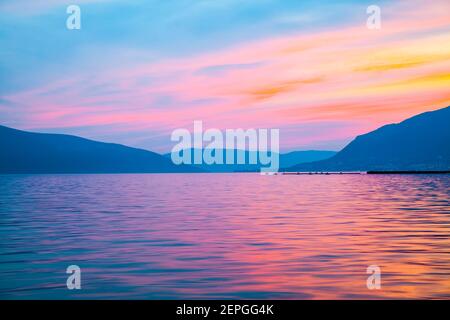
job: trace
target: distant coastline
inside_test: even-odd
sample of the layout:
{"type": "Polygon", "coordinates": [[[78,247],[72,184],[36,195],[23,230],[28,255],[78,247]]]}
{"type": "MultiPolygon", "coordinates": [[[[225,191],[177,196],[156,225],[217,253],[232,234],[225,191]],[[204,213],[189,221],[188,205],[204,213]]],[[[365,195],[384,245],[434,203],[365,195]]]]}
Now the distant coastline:
{"type": "Polygon", "coordinates": [[[416,170],[396,170],[388,171],[366,171],[354,172],[350,171],[346,172],[347,171],[331,172],[322,171],[314,172],[281,172],[282,175],[328,175],[357,174],[355,175],[362,174],[377,174],[381,175],[392,174],[450,174],[450,170],[422,170],[424,171],[416,170]]]}
{"type": "MultiPolygon", "coordinates": [[[[310,150],[311,151],[296,151],[285,154],[279,154],[281,169],[269,173],[281,172],[323,174],[362,172],[372,174],[433,174],[450,172],[450,106],[445,108],[420,114],[396,124],[389,124],[363,135],[358,136],[339,152],[310,150]]],[[[0,126],[0,149],[2,153],[0,160],[0,173],[23,174],[56,174],[67,173],[71,174],[98,173],[180,173],[223,172],[260,172],[260,166],[247,163],[242,164],[184,165],[175,165],[168,156],[149,151],[112,143],[104,143],[70,135],[35,133],[0,126]]],[[[236,153],[244,152],[244,158],[249,158],[251,152],[235,150],[236,153]]]]}

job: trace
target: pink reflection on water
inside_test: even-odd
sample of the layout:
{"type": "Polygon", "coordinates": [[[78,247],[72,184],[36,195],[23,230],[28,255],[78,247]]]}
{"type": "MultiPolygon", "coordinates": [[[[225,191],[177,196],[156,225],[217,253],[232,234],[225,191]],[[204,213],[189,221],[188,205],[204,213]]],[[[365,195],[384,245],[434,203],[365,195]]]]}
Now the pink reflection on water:
{"type": "MultiPolygon", "coordinates": [[[[76,295],[87,298],[117,297],[128,298],[313,298],[445,298],[450,296],[449,234],[449,176],[261,176],[257,174],[177,174],[158,175],[90,175],[34,176],[16,178],[15,185],[22,188],[13,195],[9,185],[9,198],[22,198],[21,205],[28,228],[28,235],[17,233],[11,247],[23,245],[21,239],[34,239],[24,246],[38,252],[41,260],[27,263],[51,267],[75,260],[84,266],[85,290],[76,295]],[[368,290],[366,286],[366,267],[377,264],[382,270],[382,290],[368,290]]],[[[45,281],[53,281],[50,272],[45,281]]],[[[16,282],[23,280],[18,272],[16,282]]]]}

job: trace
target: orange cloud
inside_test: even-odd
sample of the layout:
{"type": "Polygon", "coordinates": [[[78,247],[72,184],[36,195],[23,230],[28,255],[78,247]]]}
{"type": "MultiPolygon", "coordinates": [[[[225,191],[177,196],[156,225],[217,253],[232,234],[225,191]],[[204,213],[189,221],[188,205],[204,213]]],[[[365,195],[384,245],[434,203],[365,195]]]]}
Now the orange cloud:
{"type": "MultiPolygon", "coordinates": [[[[73,79],[6,98],[11,101],[42,112],[29,114],[30,122],[47,127],[119,123],[132,130],[141,130],[148,127],[163,132],[191,124],[193,120],[202,119],[211,127],[275,127],[300,126],[313,122],[339,121],[355,125],[346,127],[349,140],[357,130],[369,130],[380,124],[396,121],[419,112],[446,106],[450,101],[450,1],[435,1],[432,6],[422,2],[409,2],[387,8],[388,17],[383,22],[381,30],[368,30],[363,24],[346,28],[260,40],[193,57],[172,59],[161,62],[145,64],[133,69],[123,67],[96,73],[97,82],[111,82],[110,95],[86,95],[96,84],[84,84],[84,79],[89,77],[89,70],[73,79]],[[44,94],[62,86],[70,89],[60,94],[44,94]],[[66,111],[60,113],[51,111],[56,106],[66,111]],[[206,70],[220,70],[220,72],[203,72],[206,70]],[[151,84],[144,82],[148,78],[152,79],[151,84]]],[[[309,137],[286,138],[292,145],[297,141],[324,141],[335,135],[331,127],[329,132],[317,133],[309,137]]],[[[338,136],[343,137],[345,132],[340,131],[338,136]]]]}

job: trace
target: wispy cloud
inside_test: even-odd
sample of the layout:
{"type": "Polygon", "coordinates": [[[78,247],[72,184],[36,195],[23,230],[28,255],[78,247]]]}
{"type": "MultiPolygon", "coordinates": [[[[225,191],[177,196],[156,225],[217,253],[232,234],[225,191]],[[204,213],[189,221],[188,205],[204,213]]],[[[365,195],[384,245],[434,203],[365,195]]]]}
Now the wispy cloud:
{"type": "MultiPolygon", "coordinates": [[[[286,149],[316,146],[337,148],[357,134],[371,130],[382,124],[398,121],[419,112],[450,105],[450,23],[448,16],[450,4],[443,0],[434,2],[432,7],[422,2],[395,3],[386,7],[381,30],[368,30],[365,25],[365,10],[361,14],[361,21],[344,26],[320,28],[315,31],[271,35],[251,41],[240,41],[223,47],[185,55],[154,59],[153,51],[140,50],[141,60],[123,59],[123,63],[73,71],[68,75],[49,83],[6,95],[5,99],[17,105],[17,112],[22,113],[21,122],[23,128],[59,128],[63,132],[75,127],[90,128],[97,136],[100,128],[104,135],[122,135],[124,142],[140,146],[169,150],[169,134],[174,128],[191,126],[193,120],[202,119],[206,126],[222,128],[274,127],[281,128],[282,147],[286,149]],[[158,145],[144,144],[149,133],[167,138],[167,144],[159,140],[158,145]]],[[[102,55],[96,52],[90,57],[90,61],[102,60],[102,55]]],[[[116,46],[117,56],[129,48],[116,46]]],[[[0,107],[4,120],[9,117],[5,107],[0,107]]]]}

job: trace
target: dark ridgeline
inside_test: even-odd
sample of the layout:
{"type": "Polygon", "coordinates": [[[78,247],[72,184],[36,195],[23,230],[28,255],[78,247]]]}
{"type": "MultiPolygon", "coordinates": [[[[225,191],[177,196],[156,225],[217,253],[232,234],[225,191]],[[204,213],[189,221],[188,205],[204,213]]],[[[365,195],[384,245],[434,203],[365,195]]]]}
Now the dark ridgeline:
{"type": "Polygon", "coordinates": [[[304,151],[293,151],[288,153],[280,154],[280,168],[287,168],[297,164],[327,159],[333,156],[338,153],[335,151],[313,150],[308,150],[304,151]]]}
{"type": "Polygon", "coordinates": [[[286,170],[295,172],[314,171],[440,171],[450,170],[450,106],[436,111],[426,112],[412,117],[398,124],[389,124],[369,133],[357,137],[341,151],[329,159],[293,166],[286,170]]]}
{"type": "Polygon", "coordinates": [[[104,143],[64,134],[48,134],[27,132],[6,127],[0,125],[0,173],[134,173],[177,172],[197,172],[201,170],[192,167],[183,165],[179,166],[174,165],[170,160],[156,153],[112,143],[104,143]]]}
{"type": "MultiPolygon", "coordinates": [[[[374,131],[357,137],[341,151],[334,155],[333,151],[299,151],[280,155],[280,167],[285,168],[294,163],[301,163],[281,171],[301,172],[379,171],[450,171],[450,106],[439,110],[420,114],[397,124],[386,125],[374,131]],[[303,163],[320,159],[325,160],[303,163]]],[[[0,126],[0,173],[128,173],[205,172],[259,171],[260,165],[227,165],[203,166],[173,165],[169,155],[163,156],[147,150],[133,148],[118,144],[99,142],[69,135],[36,133],[28,132],[0,126]]],[[[244,153],[248,162],[248,152],[244,153]]]]}

